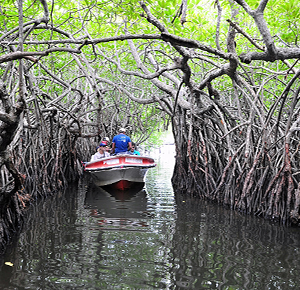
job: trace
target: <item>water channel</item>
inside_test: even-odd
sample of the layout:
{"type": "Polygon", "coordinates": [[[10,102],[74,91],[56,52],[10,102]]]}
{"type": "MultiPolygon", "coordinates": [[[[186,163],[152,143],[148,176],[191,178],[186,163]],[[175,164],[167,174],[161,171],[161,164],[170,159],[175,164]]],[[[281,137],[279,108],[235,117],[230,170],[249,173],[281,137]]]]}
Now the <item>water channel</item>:
{"type": "Polygon", "coordinates": [[[88,178],[84,178],[65,193],[41,202],[28,210],[28,218],[24,230],[16,242],[0,260],[0,289],[188,289],[300,289],[300,228],[288,228],[256,217],[246,216],[211,203],[195,199],[175,199],[170,180],[174,163],[174,149],[165,145],[162,152],[156,155],[157,167],[149,170],[145,186],[140,192],[123,195],[110,193],[93,185],[88,178]]]}

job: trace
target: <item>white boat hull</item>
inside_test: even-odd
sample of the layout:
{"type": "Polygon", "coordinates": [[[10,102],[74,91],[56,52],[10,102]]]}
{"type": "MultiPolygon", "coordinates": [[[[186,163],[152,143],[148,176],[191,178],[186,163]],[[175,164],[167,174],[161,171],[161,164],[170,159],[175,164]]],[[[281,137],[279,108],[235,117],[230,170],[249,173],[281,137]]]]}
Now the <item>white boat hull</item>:
{"type": "Polygon", "coordinates": [[[95,184],[99,186],[106,186],[117,182],[121,180],[125,180],[131,182],[140,183],[144,182],[145,177],[148,170],[148,168],[141,168],[127,167],[129,168],[124,168],[122,169],[116,168],[98,171],[96,171],[90,172],[93,178],[95,184]]]}
{"type": "Polygon", "coordinates": [[[114,185],[118,189],[123,190],[129,188],[135,184],[145,182],[145,177],[149,168],[156,166],[153,159],[148,157],[137,156],[131,155],[116,155],[91,162],[85,163],[85,171],[89,172],[92,176],[94,183],[98,186],[107,186],[114,185]]]}

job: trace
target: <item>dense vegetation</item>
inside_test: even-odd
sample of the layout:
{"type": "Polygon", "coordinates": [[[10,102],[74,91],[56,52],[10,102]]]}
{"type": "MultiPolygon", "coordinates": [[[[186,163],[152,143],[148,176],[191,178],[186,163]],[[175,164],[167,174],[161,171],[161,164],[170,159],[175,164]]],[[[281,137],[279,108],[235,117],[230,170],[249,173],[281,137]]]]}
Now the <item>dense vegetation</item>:
{"type": "Polygon", "coordinates": [[[80,160],[86,160],[101,138],[114,135],[119,126],[127,127],[138,144],[147,140],[152,133],[168,127],[171,121],[177,151],[175,172],[172,180],[176,194],[188,194],[216,201],[233,209],[289,223],[299,224],[300,186],[299,165],[299,50],[298,46],[300,6],[297,0],[279,1],[274,0],[154,1],[106,1],[98,0],[8,1],[0,0],[0,46],[0,90],[1,108],[0,112],[1,220],[1,240],[8,240],[11,229],[21,225],[22,209],[28,201],[49,194],[54,194],[80,175],[80,160]]]}

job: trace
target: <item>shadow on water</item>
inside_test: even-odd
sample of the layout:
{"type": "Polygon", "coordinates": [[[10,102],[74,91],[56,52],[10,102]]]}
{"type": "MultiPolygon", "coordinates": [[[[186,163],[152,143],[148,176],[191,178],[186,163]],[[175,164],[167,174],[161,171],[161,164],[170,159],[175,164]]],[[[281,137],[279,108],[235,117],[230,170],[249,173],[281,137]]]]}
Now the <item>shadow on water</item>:
{"type": "Polygon", "coordinates": [[[170,181],[173,169],[163,156],[156,167],[148,173],[145,186],[139,190],[121,193],[97,187],[85,179],[62,195],[50,198],[29,209],[27,222],[23,233],[2,259],[0,273],[0,289],[164,289],[258,289],[300,289],[300,283],[300,229],[283,227],[256,217],[242,215],[203,200],[176,198],[176,203],[170,181]]]}

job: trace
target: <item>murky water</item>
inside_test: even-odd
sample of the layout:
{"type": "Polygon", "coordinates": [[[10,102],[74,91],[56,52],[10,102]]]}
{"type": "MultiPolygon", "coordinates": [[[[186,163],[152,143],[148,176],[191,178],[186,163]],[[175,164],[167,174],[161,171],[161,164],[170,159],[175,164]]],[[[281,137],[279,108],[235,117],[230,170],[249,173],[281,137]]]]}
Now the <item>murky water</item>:
{"type": "Polygon", "coordinates": [[[82,182],[62,196],[48,199],[30,210],[29,217],[26,228],[15,245],[7,253],[0,263],[0,289],[300,289],[300,229],[283,227],[255,217],[246,216],[200,200],[190,199],[178,199],[176,205],[170,181],[173,165],[172,152],[165,151],[156,158],[158,166],[149,171],[144,189],[135,193],[121,195],[114,192],[109,193],[91,183],[82,182]]]}

